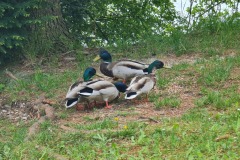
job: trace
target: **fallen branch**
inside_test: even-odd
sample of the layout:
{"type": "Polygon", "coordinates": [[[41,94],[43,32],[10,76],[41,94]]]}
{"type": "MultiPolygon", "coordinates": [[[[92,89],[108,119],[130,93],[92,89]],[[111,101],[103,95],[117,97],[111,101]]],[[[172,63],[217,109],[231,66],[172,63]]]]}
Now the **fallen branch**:
{"type": "Polygon", "coordinates": [[[39,111],[44,110],[45,114],[44,116],[39,117],[38,121],[34,123],[31,127],[30,126],[28,130],[27,137],[25,139],[25,141],[27,141],[34,135],[38,133],[40,129],[40,125],[44,122],[49,119],[49,120],[53,120],[55,119],[54,108],[46,104],[44,105],[34,106],[35,110],[37,108],[39,111]]]}
{"type": "Polygon", "coordinates": [[[224,135],[223,135],[216,138],[215,141],[218,142],[225,139],[229,139],[230,137],[230,135],[228,134],[224,135]]]}
{"type": "Polygon", "coordinates": [[[49,99],[46,99],[42,100],[43,105],[44,104],[55,105],[57,103],[54,101],[49,99]]]}
{"type": "Polygon", "coordinates": [[[64,53],[59,54],[62,56],[64,56],[70,53],[75,51],[76,50],[71,50],[64,53]]]}
{"type": "Polygon", "coordinates": [[[160,122],[154,119],[153,118],[140,116],[139,119],[146,119],[153,122],[158,123],[160,122]]]}
{"type": "Polygon", "coordinates": [[[75,61],[77,59],[73,57],[66,57],[62,59],[66,60],[64,61],[75,61]]]}
{"type": "Polygon", "coordinates": [[[9,77],[17,81],[20,80],[18,78],[14,76],[11,72],[6,69],[5,74],[9,77]]]}
{"type": "Polygon", "coordinates": [[[30,127],[29,126],[27,137],[25,139],[25,141],[31,140],[29,139],[33,136],[31,135],[35,135],[40,129],[40,124],[41,124],[46,120],[46,116],[42,116],[44,117],[40,117],[40,119],[36,122],[30,127]]]}

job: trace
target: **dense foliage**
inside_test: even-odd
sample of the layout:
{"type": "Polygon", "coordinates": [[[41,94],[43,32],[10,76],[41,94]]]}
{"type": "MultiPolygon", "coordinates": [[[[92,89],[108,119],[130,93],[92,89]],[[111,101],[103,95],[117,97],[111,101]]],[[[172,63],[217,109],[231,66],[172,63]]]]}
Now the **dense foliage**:
{"type": "Polygon", "coordinates": [[[215,0],[207,1],[201,0],[197,2],[199,3],[194,3],[194,1],[191,1],[190,5],[191,6],[187,8],[188,13],[189,13],[188,17],[185,18],[188,19],[188,25],[189,29],[191,26],[191,30],[206,31],[211,33],[215,33],[223,29],[230,29],[232,28],[227,25],[234,25],[237,23],[239,23],[239,19],[240,15],[238,11],[239,1],[237,0],[229,0],[223,1],[215,0]]]}
{"type": "Polygon", "coordinates": [[[22,48],[27,37],[31,30],[31,26],[40,24],[48,19],[47,17],[39,17],[39,19],[35,18],[37,17],[32,16],[32,13],[47,4],[46,3],[46,2],[38,0],[23,0],[19,1],[9,0],[4,0],[0,2],[0,31],[1,35],[0,40],[0,58],[8,57],[12,55],[16,56],[18,54],[12,54],[17,51],[16,49],[22,48]]]}
{"type": "Polygon", "coordinates": [[[73,33],[77,35],[80,40],[83,40],[88,43],[92,41],[92,40],[100,42],[102,40],[112,43],[118,41],[130,41],[137,40],[147,35],[150,35],[155,33],[160,34],[170,23],[171,25],[176,17],[176,15],[173,3],[168,0],[164,1],[146,0],[139,1],[137,0],[132,1],[128,0],[99,0],[83,1],[73,0],[69,1],[67,0],[63,0],[62,6],[65,17],[70,26],[73,33]]]}
{"type": "Polygon", "coordinates": [[[188,14],[180,16],[175,7],[173,1],[167,0],[162,1],[152,0],[85,0],[58,0],[54,1],[38,0],[22,0],[18,1],[8,0],[4,0],[0,2],[0,31],[1,35],[0,40],[0,62],[7,57],[12,57],[21,54],[45,54],[54,50],[57,52],[64,48],[68,49],[75,46],[72,42],[79,44],[84,44],[90,46],[99,46],[108,44],[112,44],[120,46],[124,44],[131,44],[143,40],[158,36],[162,37],[171,35],[179,37],[179,33],[183,34],[192,32],[197,33],[216,33],[222,30],[231,28],[235,29],[239,28],[239,19],[240,15],[238,11],[239,0],[228,0],[224,1],[210,0],[212,1],[198,0],[188,1],[189,6],[184,8],[188,14]],[[62,35],[66,36],[66,32],[71,34],[67,35],[72,41],[67,40],[57,34],[46,34],[53,33],[58,30],[62,35]],[[58,42],[52,42],[52,36],[60,37],[58,42]],[[59,41],[65,41],[64,43],[59,41]],[[55,43],[53,46],[51,43],[55,43]],[[49,49],[51,46],[52,50],[49,49]]]}

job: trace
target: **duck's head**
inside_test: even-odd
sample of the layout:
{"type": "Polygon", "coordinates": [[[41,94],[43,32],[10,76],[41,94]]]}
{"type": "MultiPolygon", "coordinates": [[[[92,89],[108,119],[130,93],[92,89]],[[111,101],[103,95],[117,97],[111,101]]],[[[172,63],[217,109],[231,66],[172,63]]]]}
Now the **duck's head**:
{"type": "Polygon", "coordinates": [[[121,82],[117,82],[113,84],[115,85],[115,86],[118,90],[118,91],[123,93],[127,91],[125,90],[129,87],[125,86],[127,85],[121,82]]]}
{"type": "Polygon", "coordinates": [[[96,73],[96,71],[93,67],[89,67],[84,71],[83,78],[85,82],[90,80],[96,73]]]}
{"type": "Polygon", "coordinates": [[[101,49],[99,55],[94,58],[94,61],[98,61],[97,60],[101,59],[105,62],[112,62],[112,58],[109,52],[103,49],[101,49]]]}
{"type": "Polygon", "coordinates": [[[152,73],[154,71],[152,70],[164,68],[164,63],[162,61],[156,60],[150,64],[148,68],[148,73],[152,73]]]}

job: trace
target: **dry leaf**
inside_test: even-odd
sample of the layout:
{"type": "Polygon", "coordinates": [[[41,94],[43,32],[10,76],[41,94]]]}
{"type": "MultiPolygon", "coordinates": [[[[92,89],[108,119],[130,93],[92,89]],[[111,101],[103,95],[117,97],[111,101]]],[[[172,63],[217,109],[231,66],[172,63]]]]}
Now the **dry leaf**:
{"type": "Polygon", "coordinates": [[[227,135],[220,136],[215,139],[216,143],[217,142],[224,139],[227,139],[231,136],[229,134],[225,134],[227,135]]]}

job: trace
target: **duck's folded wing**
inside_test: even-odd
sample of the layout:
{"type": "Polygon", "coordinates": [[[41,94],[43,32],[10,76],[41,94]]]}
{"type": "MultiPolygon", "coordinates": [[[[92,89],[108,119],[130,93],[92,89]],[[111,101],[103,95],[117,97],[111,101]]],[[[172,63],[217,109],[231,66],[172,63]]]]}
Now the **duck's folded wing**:
{"type": "Polygon", "coordinates": [[[138,70],[137,69],[141,70],[147,68],[148,66],[147,64],[139,62],[132,60],[122,60],[115,62],[110,65],[112,67],[119,66],[123,66],[129,68],[134,69],[138,70]]]}
{"type": "Polygon", "coordinates": [[[66,99],[77,98],[78,96],[77,92],[78,92],[82,89],[83,89],[85,85],[86,87],[86,82],[80,81],[78,81],[76,82],[70,86],[68,91],[66,95],[66,99]]]}

